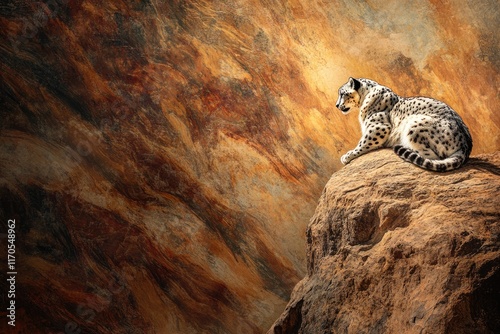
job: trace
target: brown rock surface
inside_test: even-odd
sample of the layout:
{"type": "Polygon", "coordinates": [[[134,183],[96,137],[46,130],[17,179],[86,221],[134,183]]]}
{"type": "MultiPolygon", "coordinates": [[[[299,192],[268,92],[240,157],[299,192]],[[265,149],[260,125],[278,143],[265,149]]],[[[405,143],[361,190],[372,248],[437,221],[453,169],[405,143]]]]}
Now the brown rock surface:
{"type": "Polygon", "coordinates": [[[453,173],[439,174],[425,171],[402,161],[389,150],[381,150],[362,156],[334,174],[326,186],[307,231],[307,250],[308,274],[295,288],[286,310],[268,333],[498,333],[500,329],[500,209],[498,200],[500,193],[500,153],[475,157],[463,168],[453,173]]]}
{"type": "MultiPolygon", "coordinates": [[[[500,149],[500,114],[498,110],[499,65],[498,36],[500,25],[496,1],[455,1],[343,0],[325,1],[217,0],[109,0],[5,0],[0,2],[0,224],[4,236],[7,219],[17,219],[18,296],[18,332],[72,332],[80,329],[86,333],[263,333],[281,313],[295,284],[306,274],[305,230],[323,188],[332,172],[342,167],[338,158],[356,144],[360,134],[356,116],[344,117],[334,108],[338,87],[350,76],[370,77],[404,95],[429,95],[451,104],[469,125],[474,139],[474,154],[490,153],[500,149]]],[[[0,319],[4,317],[6,299],[1,299],[0,319]]],[[[7,323],[0,321],[0,333],[7,323]]]]}

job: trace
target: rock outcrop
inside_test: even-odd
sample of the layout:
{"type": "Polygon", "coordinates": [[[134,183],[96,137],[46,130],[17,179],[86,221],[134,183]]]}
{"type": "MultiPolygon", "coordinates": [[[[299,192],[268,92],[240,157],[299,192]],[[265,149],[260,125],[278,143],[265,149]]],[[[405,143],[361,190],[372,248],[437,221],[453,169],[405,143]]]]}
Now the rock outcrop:
{"type": "Polygon", "coordinates": [[[307,231],[307,249],[308,275],[295,287],[290,301],[284,312],[267,333],[498,333],[500,329],[500,215],[500,152],[473,158],[462,169],[444,174],[428,172],[400,160],[389,150],[381,150],[362,156],[333,175],[326,186],[307,231]]]}

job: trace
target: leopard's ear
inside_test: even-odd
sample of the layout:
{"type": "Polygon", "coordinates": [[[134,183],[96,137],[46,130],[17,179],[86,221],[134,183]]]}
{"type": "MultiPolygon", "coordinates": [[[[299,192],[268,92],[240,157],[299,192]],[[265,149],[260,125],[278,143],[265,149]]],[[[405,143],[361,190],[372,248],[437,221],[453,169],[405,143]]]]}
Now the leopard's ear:
{"type": "Polygon", "coordinates": [[[350,77],[349,79],[349,83],[351,88],[357,91],[360,87],[361,86],[361,82],[358,80],[354,78],[350,77]]]}

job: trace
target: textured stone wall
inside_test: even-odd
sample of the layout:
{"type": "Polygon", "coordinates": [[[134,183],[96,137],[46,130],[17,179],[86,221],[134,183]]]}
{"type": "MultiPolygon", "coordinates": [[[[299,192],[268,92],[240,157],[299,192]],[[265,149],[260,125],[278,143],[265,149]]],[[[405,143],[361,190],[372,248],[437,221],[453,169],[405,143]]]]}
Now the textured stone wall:
{"type": "Polygon", "coordinates": [[[280,314],[295,283],[305,274],[305,229],[322,189],[332,172],[340,168],[339,156],[356,144],[359,131],[356,116],[343,117],[334,107],[338,88],[350,76],[371,78],[389,86],[402,95],[427,95],[446,101],[462,115],[471,130],[475,143],[473,155],[500,149],[498,101],[499,73],[499,17],[497,1],[192,1],[128,1],[52,0],[43,2],[5,1],[0,4],[0,83],[1,103],[0,192],[3,222],[12,217],[18,220],[19,283],[18,317],[27,329],[58,332],[74,326],[87,332],[114,333],[126,331],[184,333],[193,332],[260,333],[280,314]]]}

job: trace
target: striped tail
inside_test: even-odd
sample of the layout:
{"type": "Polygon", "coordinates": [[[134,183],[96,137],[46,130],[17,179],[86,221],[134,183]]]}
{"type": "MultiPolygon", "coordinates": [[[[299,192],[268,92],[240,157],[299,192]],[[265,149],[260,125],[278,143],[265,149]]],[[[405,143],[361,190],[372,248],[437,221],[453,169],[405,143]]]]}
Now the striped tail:
{"type": "Polygon", "coordinates": [[[409,148],[397,144],[394,148],[394,152],[400,157],[404,160],[412,163],[422,168],[429,170],[440,172],[444,172],[459,168],[461,166],[466,162],[467,158],[462,151],[458,151],[449,157],[442,160],[433,160],[422,157],[419,153],[409,148]]]}

